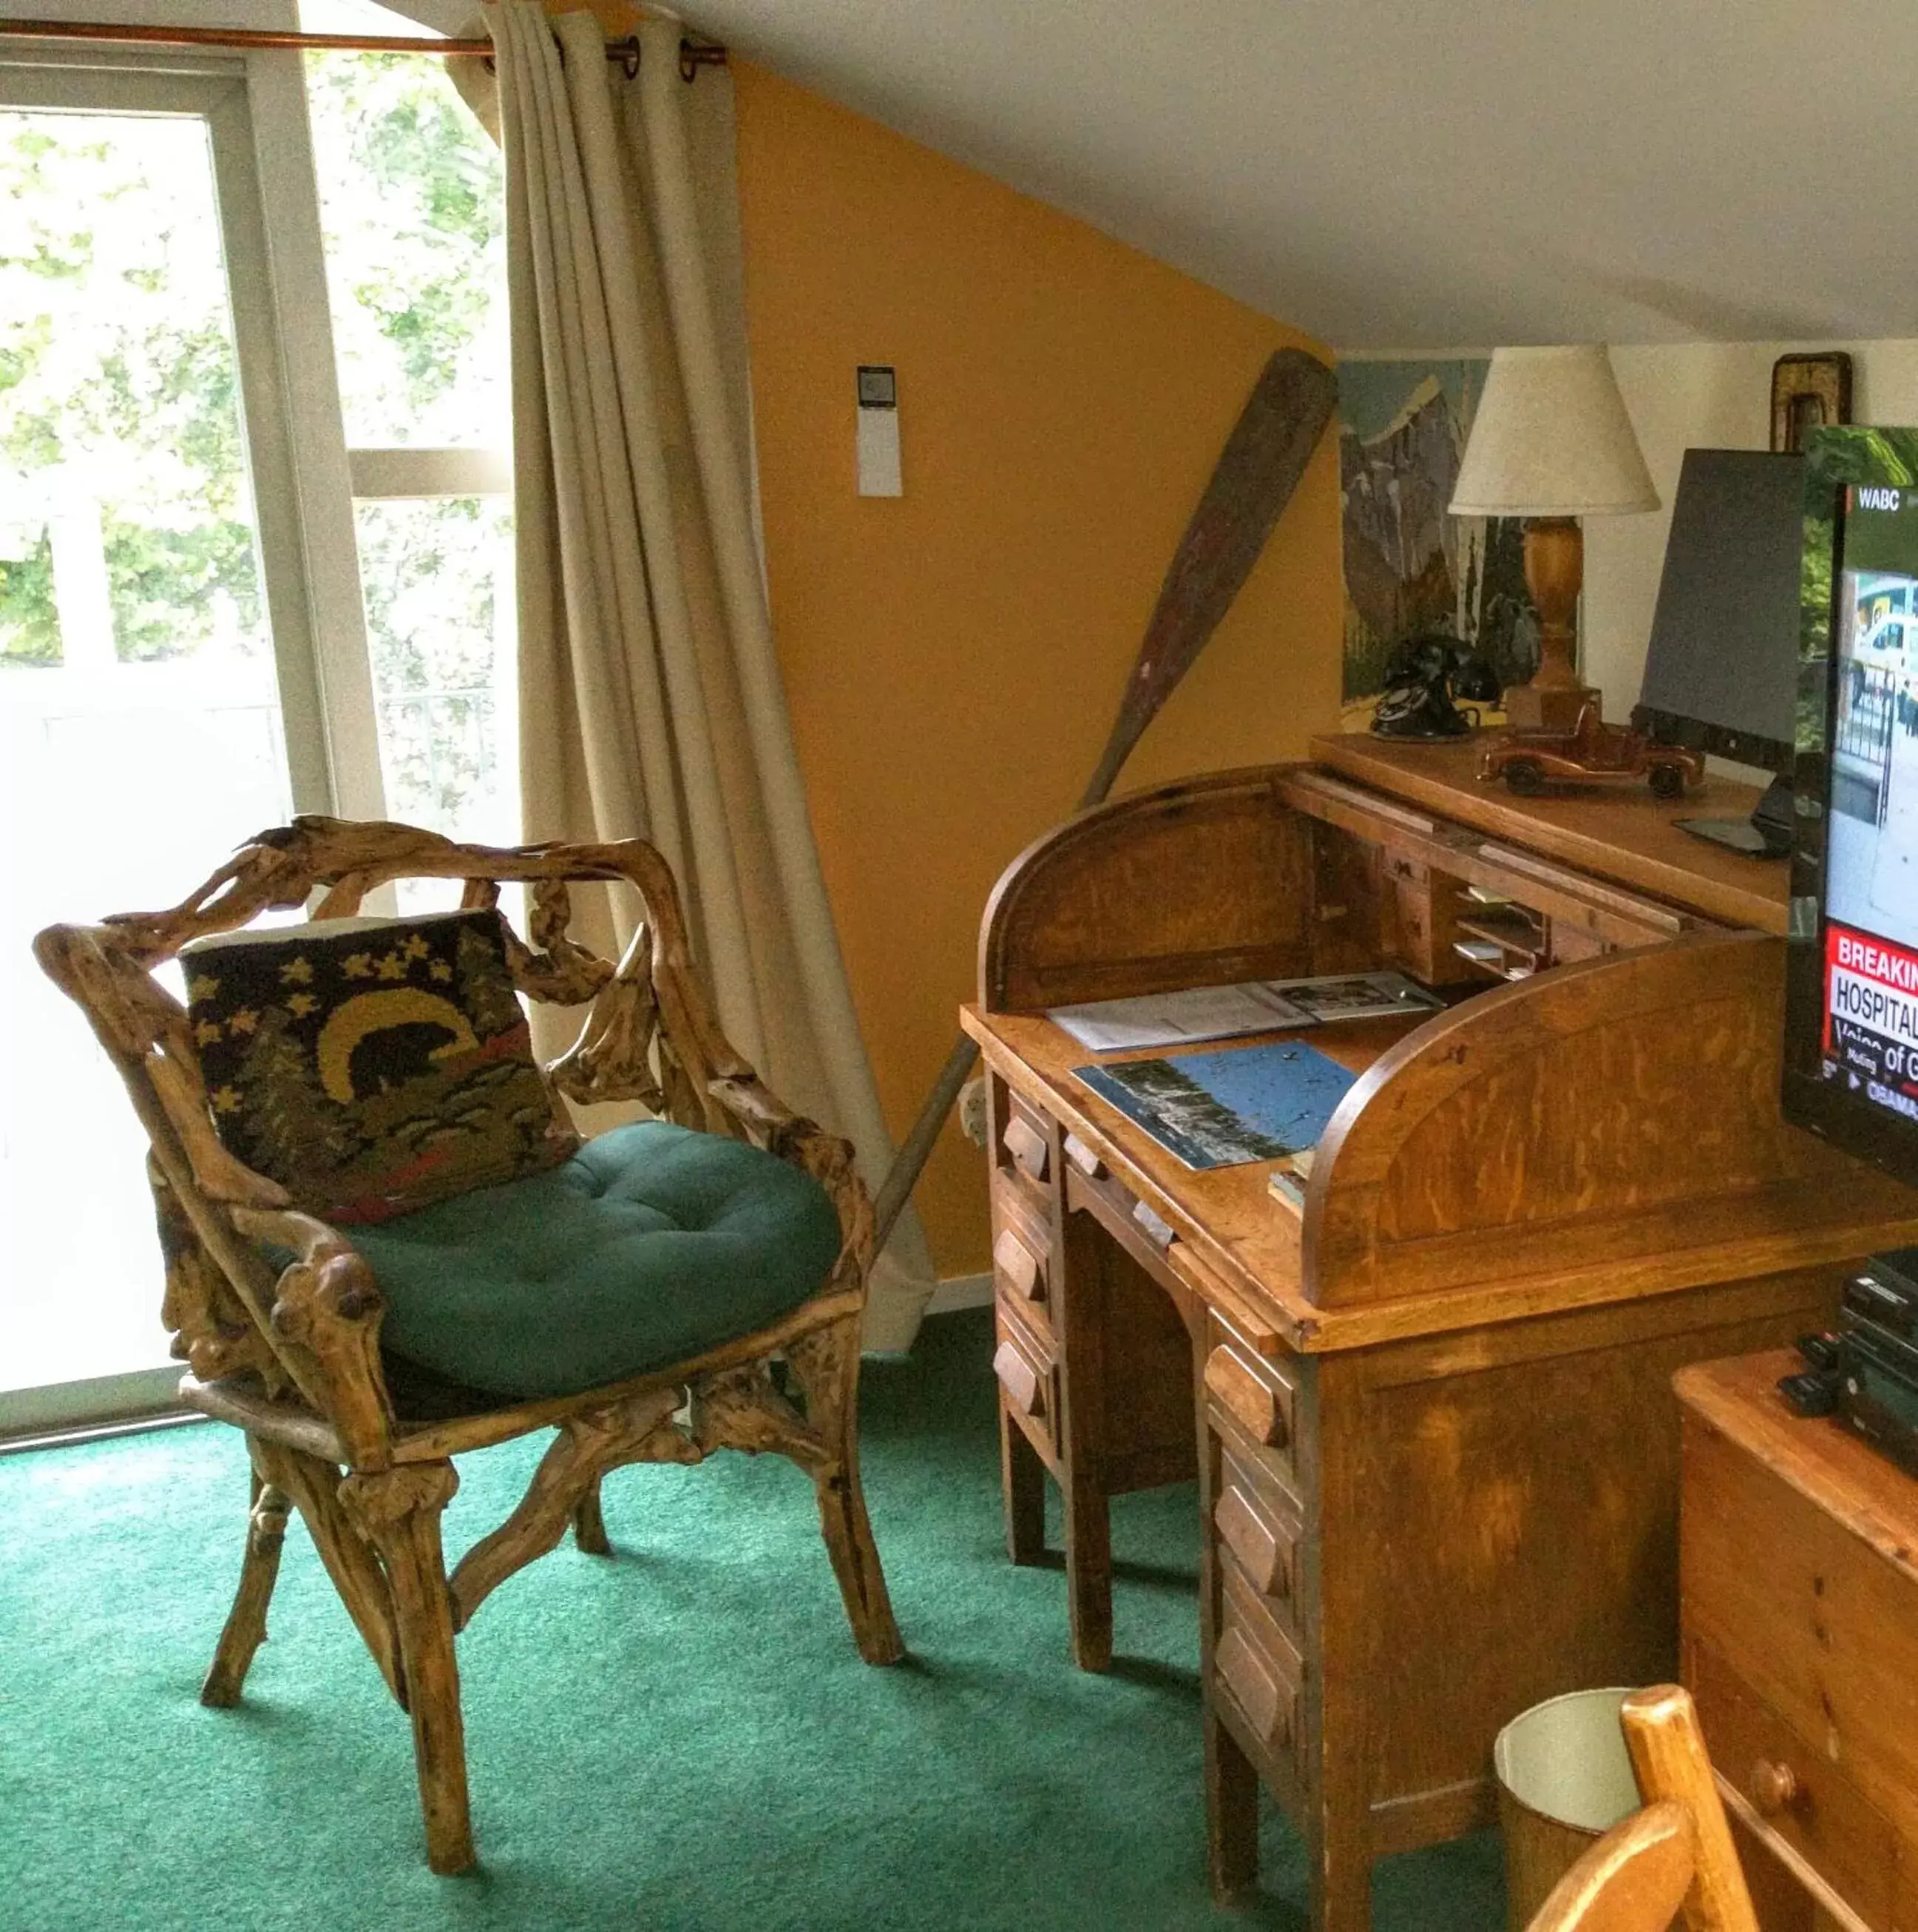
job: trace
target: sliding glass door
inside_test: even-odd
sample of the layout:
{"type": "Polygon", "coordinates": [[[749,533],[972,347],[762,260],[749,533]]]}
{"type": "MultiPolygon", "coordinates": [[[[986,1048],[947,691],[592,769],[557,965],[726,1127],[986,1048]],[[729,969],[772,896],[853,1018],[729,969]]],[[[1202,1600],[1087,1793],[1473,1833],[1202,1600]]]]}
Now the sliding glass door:
{"type": "MultiPolygon", "coordinates": [[[[401,250],[383,280],[364,270],[380,238],[362,195],[342,260],[339,218],[324,223],[308,127],[309,70],[296,56],[116,59],[110,52],[53,62],[0,57],[0,1433],[133,1408],[171,1383],[158,1317],[161,1280],[137,1126],[78,1013],[38,970],[29,941],[40,926],[177,899],[246,837],[300,809],[379,817],[388,801],[416,822],[510,838],[518,814],[501,772],[499,688],[510,672],[509,512],[503,457],[434,419],[436,448],[411,448],[398,404],[375,448],[349,448],[340,377],[364,384],[365,353],[335,361],[335,337],[395,340],[401,400],[467,388],[502,402],[468,365],[440,370],[492,316],[492,275],[448,288],[497,224],[484,208],[442,251],[431,294],[452,311],[441,342],[420,348],[401,250]]],[[[381,136],[419,128],[419,86],[371,70],[328,77],[327,112],[416,200],[404,146],[381,136]]],[[[467,193],[497,192],[497,160],[468,118],[439,131],[429,159],[467,193]]]]}

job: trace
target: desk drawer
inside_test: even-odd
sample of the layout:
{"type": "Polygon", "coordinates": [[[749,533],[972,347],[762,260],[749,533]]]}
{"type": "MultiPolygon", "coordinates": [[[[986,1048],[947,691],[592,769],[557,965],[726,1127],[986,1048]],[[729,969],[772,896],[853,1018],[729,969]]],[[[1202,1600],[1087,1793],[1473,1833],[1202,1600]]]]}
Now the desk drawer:
{"type": "Polygon", "coordinates": [[[1400,850],[1387,850],[1383,872],[1391,896],[1385,950],[1415,978],[1429,986],[1443,986],[1469,981],[1475,976],[1473,967],[1453,950],[1461,935],[1458,924],[1464,881],[1435,871],[1421,860],[1400,850]]]}
{"type": "Polygon", "coordinates": [[[1241,1348],[1214,1321],[1209,1324],[1211,1344],[1203,1370],[1208,1424],[1231,1450],[1249,1487],[1280,1499],[1279,1508],[1295,1507],[1301,1494],[1295,1432],[1298,1414],[1297,1378],[1286,1368],[1241,1348]]]}
{"type": "Polygon", "coordinates": [[[1031,1313],[1042,1315],[1049,1312],[1049,1258],[1035,1240],[1016,1223],[1009,1218],[998,1231],[992,1249],[995,1292],[1031,1313]]]}
{"type": "Polygon", "coordinates": [[[1021,1096],[1009,1090],[1005,1120],[999,1136],[1001,1161],[1034,1184],[1050,1188],[1057,1184],[1052,1126],[1043,1112],[1029,1106],[1021,1096]]]}
{"type": "Polygon", "coordinates": [[[1298,1582],[1298,1553],[1302,1527],[1288,1502],[1279,1502],[1272,1485],[1229,1444],[1221,1450],[1220,1492],[1213,1512],[1212,1530],[1223,1558],[1233,1563],[1250,1588],[1267,1603],[1274,1614],[1295,1628],[1295,1596],[1298,1582]]]}
{"type": "Polygon", "coordinates": [[[1873,1808],[1821,1752],[1805,1742],[1708,1646],[1694,1642],[1687,1646],[1687,1672],[1715,1769],[1751,1803],[1762,1820],[1762,1828],[1803,1856],[1870,1927],[1888,1928],[1892,1924],[1900,1846],[1893,1826],[1873,1808]]]}
{"type": "MultiPolygon", "coordinates": [[[[1918,1838],[1918,1583],[1754,1455],[1688,1412],[1684,1419],[1681,1567],[1685,1635],[1734,1665],[1748,1688],[1875,1808],[1918,1838]]],[[[1810,1456],[1829,1422],[1799,1422],[1810,1456]]]]}
{"type": "Polygon", "coordinates": [[[1220,1620],[1212,1655],[1214,1694],[1221,1690],[1242,1715],[1254,1741],[1271,1763],[1295,1770],[1299,1758],[1304,1660],[1301,1652],[1261,1597],[1253,1591],[1235,1565],[1226,1562],[1220,1568],[1220,1620]]]}
{"type": "Polygon", "coordinates": [[[1064,1140],[1065,1204],[1068,1211],[1088,1211],[1163,1291],[1182,1300],[1184,1292],[1170,1264],[1169,1253],[1175,1238],[1173,1228],[1092,1154],[1091,1150],[1068,1133],[1064,1140]]]}
{"type": "Polygon", "coordinates": [[[1058,1455],[1059,1378],[1055,1356],[1050,1346],[1018,1321],[1002,1298],[995,1301],[995,1330],[997,1342],[992,1365],[1002,1401],[1049,1461],[1055,1463],[1058,1455]]]}
{"type": "Polygon", "coordinates": [[[1015,1196],[1029,1216],[1042,1226],[1050,1226],[1060,1194],[1056,1130],[1043,1113],[1019,1096],[996,1073],[990,1076],[992,1136],[990,1149],[993,1198],[995,1210],[1004,1194],[1015,1196]]]}
{"type": "Polygon", "coordinates": [[[1023,1322],[1049,1342],[1053,1340],[1055,1264],[1050,1229],[1047,1221],[1035,1214],[1020,1182],[1008,1174],[995,1173],[992,1192],[992,1267],[995,1297],[1008,1302],[1023,1322]]]}

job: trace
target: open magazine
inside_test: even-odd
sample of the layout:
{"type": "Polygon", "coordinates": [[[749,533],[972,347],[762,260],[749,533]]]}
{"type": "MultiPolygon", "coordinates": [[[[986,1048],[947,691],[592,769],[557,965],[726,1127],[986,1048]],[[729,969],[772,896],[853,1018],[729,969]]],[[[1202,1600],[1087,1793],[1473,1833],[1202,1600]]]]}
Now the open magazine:
{"type": "Polygon", "coordinates": [[[1444,1003],[1400,973],[1381,972],[1241,982],[1052,1008],[1048,1016],[1082,1046],[1094,1052],[1134,1050],[1213,1040],[1337,1022],[1440,1010],[1444,1003]]]}

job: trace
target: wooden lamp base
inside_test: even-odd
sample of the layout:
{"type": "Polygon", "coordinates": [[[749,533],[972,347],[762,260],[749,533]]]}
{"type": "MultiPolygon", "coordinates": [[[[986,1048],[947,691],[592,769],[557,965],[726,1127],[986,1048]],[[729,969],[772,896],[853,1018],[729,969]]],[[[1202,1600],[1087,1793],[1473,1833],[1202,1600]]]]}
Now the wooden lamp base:
{"type": "Polygon", "coordinates": [[[1572,732],[1584,707],[1600,706],[1600,693],[1580,680],[1573,665],[1574,625],[1582,581],[1583,547],[1581,528],[1574,518],[1555,517],[1529,520],[1524,535],[1524,574],[1541,622],[1541,648],[1539,668],[1530,683],[1508,690],[1502,698],[1508,725],[1514,730],[1572,732]]]}

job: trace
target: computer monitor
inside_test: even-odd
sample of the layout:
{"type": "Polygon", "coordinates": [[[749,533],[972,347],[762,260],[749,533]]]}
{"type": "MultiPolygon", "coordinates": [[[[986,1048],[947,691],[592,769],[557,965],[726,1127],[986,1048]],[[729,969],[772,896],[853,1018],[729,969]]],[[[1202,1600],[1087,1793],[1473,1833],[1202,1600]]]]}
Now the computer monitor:
{"type": "MultiPolygon", "coordinates": [[[[1804,464],[1799,454],[1703,448],[1688,451],[1682,468],[1639,700],[1632,713],[1633,725],[1652,738],[1765,769],[1782,781],[1792,770],[1804,464]]],[[[1687,830],[1750,850],[1784,853],[1790,838],[1789,786],[1776,782],[1748,828],[1742,821],[1679,820],[1687,830]]]]}
{"type": "Polygon", "coordinates": [[[1918,429],[1834,428],[1816,431],[1808,442],[1804,506],[1796,805],[1787,966],[1783,1108],[1787,1119],[1918,1184],[1918,429]]]}

